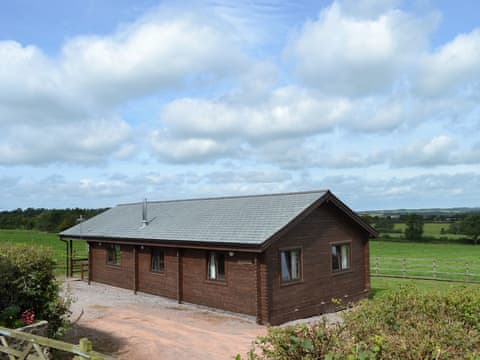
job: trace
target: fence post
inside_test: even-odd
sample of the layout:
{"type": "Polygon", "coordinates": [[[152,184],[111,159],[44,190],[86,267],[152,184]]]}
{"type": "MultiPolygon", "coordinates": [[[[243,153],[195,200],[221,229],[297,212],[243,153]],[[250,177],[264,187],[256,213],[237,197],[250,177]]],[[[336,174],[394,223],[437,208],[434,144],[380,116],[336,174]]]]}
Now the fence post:
{"type": "Polygon", "coordinates": [[[375,257],[375,272],[377,276],[379,272],[379,258],[377,257],[375,257]]]}
{"type": "Polygon", "coordinates": [[[406,276],[406,258],[403,258],[402,267],[402,271],[404,279],[406,276]]]}
{"type": "Polygon", "coordinates": [[[466,272],[465,281],[468,281],[469,279],[470,272],[469,269],[470,271],[469,267],[469,263],[470,262],[466,261],[466,272]]]}
{"type": "Polygon", "coordinates": [[[435,278],[436,280],[437,276],[437,266],[436,259],[433,259],[433,278],[435,278]]]}

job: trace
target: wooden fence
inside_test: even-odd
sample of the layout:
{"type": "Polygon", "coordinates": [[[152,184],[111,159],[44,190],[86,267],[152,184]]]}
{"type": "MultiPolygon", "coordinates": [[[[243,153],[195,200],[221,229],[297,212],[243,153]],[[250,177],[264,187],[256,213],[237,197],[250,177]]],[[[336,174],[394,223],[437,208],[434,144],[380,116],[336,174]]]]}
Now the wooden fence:
{"type": "Polygon", "coordinates": [[[66,274],[67,277],[79,277],[83,280],[88,279],[88,273],[89,269],[88,262],[88,258],[84,257],[80,258],[72,258],[69,263],[69,267],[67,269],[64,264],[58,264],[55,268],[56,273],[66,274]]]}
{"type": "Polygon", "coordinates": [[[385,257],[373,257],[370,264],[371,272],[371,276],[382,277],[387,277],[406,278],[457,282],[480,283],[480,259],[471,261],[415,258],[385,257]]]}
{"type": "Polygon", "coordinates": [[[74,345],[64,342],[16,330],[0,327],[0,354],[7,354],[9,360],[22,360],[26,359],[35,360],[47,360],[51,359],[50,353],[54,349],[66,353],[72,354],[72,359],[77,360],[87,359],[96,360],[114,360],[114,358],[109,356],[103,355],[92,350],[91,342],[85,338],[80,340],[79,345],[74,345]]]}

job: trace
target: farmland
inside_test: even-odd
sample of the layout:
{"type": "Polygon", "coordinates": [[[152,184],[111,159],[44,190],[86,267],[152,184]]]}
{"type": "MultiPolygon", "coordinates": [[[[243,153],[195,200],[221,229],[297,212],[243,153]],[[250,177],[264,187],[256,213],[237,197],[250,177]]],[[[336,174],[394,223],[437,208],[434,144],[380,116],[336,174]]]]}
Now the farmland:
{"type": "MultiPolygon", "coordinates": [[[[458,234],[453,234],[447,233],[450,223],[442,222],[425,222],[423,229],[423,236],[430,239],[449,240],[469,239],[466,235],[458,234]]],[[[393,232],[381,232],[380,237],[398,239],[403,237],[406,226],[406,224],[398,222],[393,225],[393,232]]]]}
{"type": "MultiPolygon", "coordinates": [[[[64,267],[66,253],[65,244],[61,241],[59,239],[57,235],[52,233],[28,230],[10,230],[0,229],[0,243],[6,243],[29,244],[33,246],[38,246],[50,249],[56,262],[60,267],[64,267]]],[[[87,254],[85,241],[74,241],[74,251],[78,256],[83,257],[87,254]]]]}
{"type": "MultiPolygon", "coordinates": [[[[370,246],[371,262],[373,267],[376,257],[385,258],[405,258],[426,259],[429,261],[435,259],[439,261],[449,261],[453,260],[464,261],[479,262],[480,256],[480,246],[450,243],[418,243],[386,241],[371,241],[370,246]]],[[[65,261],[65,244],[59,240],[56,234],[51,233],[27,230],[0,230],[0,242],[19,243],[31,244],[33,246],[41,246],[51,249],[53,255],[59,266],[62,267],[65,261]]],[[[408,282],[408,280],[396,279],[373,278],[372,283],[373,287],[378,289],[395,288],[401,283],[408,282]]],[[[420,287],[425,289],[436,288],[448,288],[452,284],[433,281],[417,281],[420,287]]],[[[78,241],[73,241],[74,249],[77,255],[81,257],[86,256],[86,247],[84,242],[78,241]]]]}
{"type": "Polygon", "coordinates": [[[404,242],[382,241],[370,241],[370,251],[371,257],[391,257],[432,259],[455,260],[480,260],[480,246],[469,245],[465,244],[443,243],[426,243],[404,242]]]}

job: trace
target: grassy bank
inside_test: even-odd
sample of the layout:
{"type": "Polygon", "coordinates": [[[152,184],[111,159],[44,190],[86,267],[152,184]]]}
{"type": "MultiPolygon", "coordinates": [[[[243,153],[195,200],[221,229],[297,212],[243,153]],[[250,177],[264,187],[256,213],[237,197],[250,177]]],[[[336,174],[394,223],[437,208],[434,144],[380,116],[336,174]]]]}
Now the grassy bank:
{"type": "Polygon", "coordinates": [[[371,257],[379,256],[380,257],[399,257],[414,258],[437,259],[470,261],[475,260],[480,260],[480,246],[464,244],[440,243],[420,243],[404,242],[382,241],[370,241],[370,251],[371,257]]]}
{"type": "MultiPolygon", "coordinates": [[[[51,233],[28,230],[10,230],[0,229],[0,243],[11,243],[31,245],[33,247],[41,247],[49,249],[52,253],[55,260],[58,266],[64,266],[65,263],[66,253],[65,243],[59,240],[57,234],[51,233]]],[[[74,241],[74,251],[80,258],[87,255],[86,243],[83,241],[74,241]]]]}

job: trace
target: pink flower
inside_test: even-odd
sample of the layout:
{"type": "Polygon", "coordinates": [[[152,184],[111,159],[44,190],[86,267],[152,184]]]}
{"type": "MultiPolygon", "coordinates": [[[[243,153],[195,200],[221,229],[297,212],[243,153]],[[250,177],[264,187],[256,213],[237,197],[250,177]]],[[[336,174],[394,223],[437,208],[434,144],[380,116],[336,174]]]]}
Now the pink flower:
{"type": "Polygon", "coordinates": [[[22,322],[28,325],[33,323],[35,318],[35,315],[33,310],[26,310],[21,314],[21,318],[22,322]]]}

